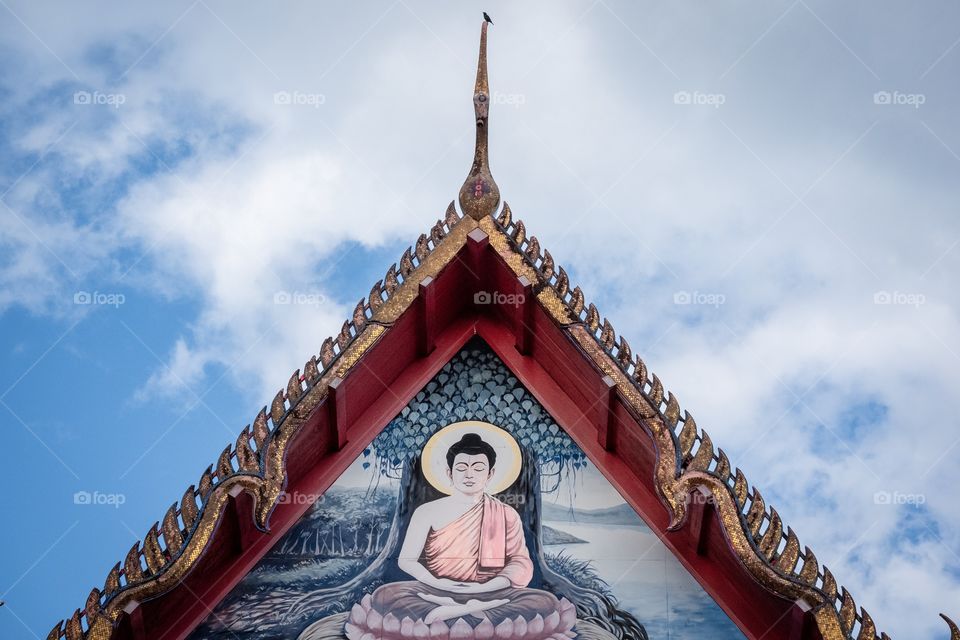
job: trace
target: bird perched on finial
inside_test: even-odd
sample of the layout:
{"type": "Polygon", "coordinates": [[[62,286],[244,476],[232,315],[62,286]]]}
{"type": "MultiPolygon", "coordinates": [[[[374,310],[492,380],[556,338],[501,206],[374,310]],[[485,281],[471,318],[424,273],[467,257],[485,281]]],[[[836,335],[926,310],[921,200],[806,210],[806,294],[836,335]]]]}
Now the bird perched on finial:
{"type": "Polygon", "coordinates": [[[483,17],[485,21],[491,24],[493,24],[493,22],[489,15],[485,12],[483,12],[483,17]]]}

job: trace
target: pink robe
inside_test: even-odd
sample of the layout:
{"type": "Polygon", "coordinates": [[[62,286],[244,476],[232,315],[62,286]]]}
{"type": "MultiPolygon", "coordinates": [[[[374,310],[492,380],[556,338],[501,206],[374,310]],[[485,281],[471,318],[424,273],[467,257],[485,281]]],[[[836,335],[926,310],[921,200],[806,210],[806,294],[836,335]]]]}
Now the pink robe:
{"type": "Polygon", "coordinates": [[[408,640],[412,638],[428,638],[468,640],[488,640],[495,637],[516,640],[567,640],[575,636],[576,610],[572,603],[545,591],[527,587],[533,576],[533,564],[526,546],[521,519],[516,510],[485,494],[483,499],[454,521],[438,530],[429,530],[419,561],[436,577],[466,582],[485,582],[497,576],[505,576],[511,586],[480,594],[451,593],[416,581],[385,583],[352,607],[344,632],[348,640],[408,640]],[[427,626],[424,618],[438,605],[423,598],[422,594],[447,597],[461,604],[473,599],[484,600],[504,599],[507,603],[485,610],[481,616],[467,615],[456,620],[436,621],[427,626]]]}
{"type": "Polygon", "coordinates": [[[431,529],[425,542],[423,554],[420,560],[434,576],[467,582],[485,582],[496,576],[502,576],[508,578],[512,586],[518,588],[527,587],[533,575],[533,567],[525,542],[522,524],[518,512],[485,494],[483,499],[456,520],[438,530],[431,529]]]}

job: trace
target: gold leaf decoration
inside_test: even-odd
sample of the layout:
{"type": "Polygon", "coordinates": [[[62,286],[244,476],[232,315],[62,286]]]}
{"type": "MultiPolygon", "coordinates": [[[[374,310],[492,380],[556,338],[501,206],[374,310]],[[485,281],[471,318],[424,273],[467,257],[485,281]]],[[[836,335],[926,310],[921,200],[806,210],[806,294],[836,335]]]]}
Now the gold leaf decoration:
{"type": "Polygon", "coordinates": [[[770,512],[770,523],[765,532],[759,544],[760,551],[768,560],[772,559],[782,539],[782,521],[776,509],[771,507],[770,512]]]}
{"type": "Polygon", "coordinates": [[[304,367],[304,374],[305,380],[312,384],[320,377],[320,373],[316,356],[312,356],[307,362],[304,367]]]}
{"type": "Polygon", "coordinates": [[[598,311],[594,304],[590,303],[587,311],[586,320],[587,325],[591,333],[596,333],[600,326],[600,316],[598,311]]]}
{"type": "Polygon", "coordinates": [[[940,615],[948,625],[950,629],[951,633],[951,640],[960,640],[960,629],[957,625],[952,619],[941,613],[940,615]]]}
{"type": "Polygon", "coordinates": [[[556,292],[561,301],[565,298],[569,288],[569,278],[563,267],[559,267],[557,281],[555,285],[556,292]]]}
{"type": "Polygon", "coordinates": [[[120,588],[120,564],[118,561],[108,574],[104,584],[104,593],[109,595],[117,592],[120,588]]]}
{"type": "Polygon", "coordinates": [[[350,323],[345,321],[342,326],[340,332],[337,337],[336,341],[340,351],[343,352],[352,339],[350,323]]]}
{"type": "Polygon", "coordinates": [[[541,266],[541,271],[544,279],[548,281],[554,276],[554,261],[549,251],[544,250],[544,257],[541,266]]]}
{"type": "Polygon", "coordinates": [[[143,546],[143,554],[149,571],[151,575],[157,575],[164,564],[164,557],[159,545],[158,534],[158,523],[154,523],[144,539],[143,546]]]}
{"type": "Polygon", "coordinates": [[[570,307],[576,319],[580,318],[584,308],[584,295],[579,286],[576,286],[571,294],[570,307]]]}
{"type": "Polygon", "coordinates": [[[508,204],[504,202],[502,209],[497,219],[498,224],[503,228],[507,228],[510,224],[512,220],[512,213],[510,208],[508,204]]]}
{"type": "MultiPolygon", "coordinates": [[[[685,412],[685,419],[678,438],[680,449],[681,460],[686,460],[691,453],[696,440],[697,433],[696,424],[691,415],[685,412]]],[[[673,393],[669,393],[669,398],[674,399],[673,393]]],[[[679,412],[679,406],[676,406],[676,412],[679,412]]],[[[670,407],[670,403],[668,400],[668,410],[670,407]]]]}
{"type": "Polygon", "coordinates": [[[628,368],[632,360],[632,351],[629,345],[623,336],[621,335],[619,339],[619,343],[617,347],[617,360],[624,369],[628,368]]]}
{"type": "Polygon", "coordinates": [[[61,636],[61,632],[63,625],[63,619],[57,623],[49,633],[46,640],[58,640],[61,636]]]}
{"type": "Polygon", "coordinates": [[[81,615],[80,611],[78,608],[68,621],[66,626],[65,633],[67,640],[82,640],[83,636],[82,628],[80,619],[81,615]]]}
{"type": "Polygon", "coordinates": [[[635,359],[633,376],[641,391],[647,382],[648,371],[645,363],[638,354],[635,359]]]}
{"type": "Polygon", "coordinates": [[[300,376],[300,370],[298,369],[293,372],[288,380],[286,391],[287,396],[292,406],[301,397],[302,391],[300,376]]]}
{"type": "Polygon", "coordinates": [[[445,217],[444,221],[448,228],[452,228],[459,220],[459,216],[457,214],[455,206],[454,201],[451,201],[447,208],[445,213],[445,217]]]}
{"type": "Polygon", "coordinates": [[[748,494],[749,488],[747,480],[741,470],[737,467],[735,474],[734,494],[738,508],[742,510],[746,503],[746,499],[748,494]]]}
{"type": "Polygon", "coordinates": [[[730,463],[728,458],[722,448],[718,448],[718,463],[716,468],[714,471],[714,475],[724,481],[726,485],[726,480],[730,474],[730,463]]]}
{"type": "MultiPolygon", "coordinates": [[[[678,401],[672,392],[668,392],[668,398],[667,405],[664,411],[664,418],[666,427],[671,430],[674,430],[679,422],[680,414],[680,407],[678,401]]],[[[681,456],[684,456],[690,452],[690,449],[685,450],[681,441],[681,456]]],[[[693,442],[691,439],[690,446],[692,447],[693,442]]],[[[688,430],[685,424],[684,431],[688,430]]],[[[684,437],[681,434],[681,439],[684,437]]]]}
{"type": "Polygon", "coordinates": [[[259,452],[262,449],[265,442],[269,435],[269,430],[267,424],[266,408],[262,408],[255,418],[253,425],[253,431],[254,441],[259,452]]]}
{"type": "Polygon", "coordinates": [[[372,287],[368,296],[371,311],[375,313],[383,303],[381,286],[382,284],[382,280],[378,280],[372,287]]]}
{"type": "Polygon", "coordinates": [[[362,331],[366,324],[367,320],[365,313],[365,306],[364,301],[362,298],[354,308],[352,319],[355,329],[358,334],[362,331]]]}
{"type": "Polygon", "coordinates": [[[396,264],[392,264],[389,268],[385,275],[384,284],[388,297],[394,293],[399,286],[399,282],[397,276],[396,264]]]}
{"type": "Polygon", "coordinates": [[[540,256],[540,246],[539,242],[535,236],[531,236],[525,253],[526,257],[530,260],[535,263],[540,256]]]}
{"type": "Polygon", "coordinates": [[[439,244],[442,240],[445,237],[446,233],[441,222],[438,221],[431,229],[430,236],[435,246],[439,244]]]}
{"type": "Polygon", "coordinates": [[[804,552],[804,563],[798,576],[803,582],[809,585],[814,586],[818,576],[819,568],[818,562],[816,556],[809,547],[805,547],[804,552]]]}
{"type": "Polygon", "coordinates": [[[753,493],[753,497],[750,509],[746,516],[749,532],[752,538],[756,539],[763,522],[763,518],[765,514],[765,504],[761,494],[755,487],[753,493]]]}
{"type": "Polygon", "coordinates": [[[182,547],[183,539],[181,531],[177,520],[176,503],[173,503],[168,509],[164,516],[162,523],[162,531],[166,548],[172,557],[178,554],[182,547]]]}
{"type": "Polygon", "coordinates": [[[198,488],[199,494],[202,500],[206,500],[213,488],[212,471],[212,465],[207,467],[207,468],[203,473],[198,484],[198,488]]]}
{"type": "Polygon", "coordinates": [[[652,374],[652,380],[651,387],[649,394],[650,401],[655,410],[659,410],[660,405],[663,402],[664,390],[663,386],[656,374],[652,374]]]}
{"type": "Polygon", "coordinates": [[[218,458],[217,467],[217,476],[221,481],[233,473],[234,470],[231,463],[231,447],[228,445],[222,452],[218,458]]]}
{"type": "Polygon", "coordinates": [[[320,350],[320,359],[322,367],[326,369],[335,358],[336,356],[334,349],[334,343],[332,338],[329,337],[324,340],[320,350]]]}
{"type": "Polygon", "coordinates": [[[514,231],[513,235],[513,239],[517,246],[522,246],[526,238],[526,231],[524,223],[521,221],[517,221],[514,231]]]}
{"type": "Polygon", "coordinates": [[[124,575],[128,584],[142,580],[144,576],[143,570],[140,561],[140,551],[139,549],[140,543],[138,540],[131,548],[125,558],[124,563],[124,575]]]}
{"type": "Polygon", "coordinates": [[[832,602],[836,599],[838,587],[835,579],[827,567],[823,567],[823,582],[821,589],[824,593],[828,602],[832,602]]]}
{"type": "Polygon", "coordinates": [[[399,265],[400,274],[402,275],[404,279],[407,279],[414,270],[414,265],[412,259],[411,247],[408,247],[404,252],[401,258],[399,265]]]}
{"type": "Polygon", "coordinates": [[[97,616],[100,608],[100,592],[97,588],[93,588],[88,596],[85,604],[84,611],[88,621],[97,616]]]}
{"type": "Polygon", "coordinates": [[[713,459],[713,449],[712,442],[706,431],[702,431],[700,445],[692,460],[688,466],[688,469],[695,472],[706,472],[713,459]]]}
{"type": "Polygon", "coordinates": [[[195,498],[195,487],[191,484],[186,490],[181,498],[180,509],[181,517],[186,530],[191,530],[196,521],[198,514],[198,510],[195,498]]]}
{"type": "Polygon", "coordinates": [[[875,640],[876,634],[876,626],[868,612],[861,607],[861,628],[857,640],[875,640]]]}
{"type": "Polygon", "coordinates": [[[615,343],[616,335],[614,328],[608,319],[604,318],[600,338],[600,342],[605,351],[610,351],[615,343]]]}
{"type": "Polygon", "coordinates": [[[418,239],[415,245],[415,254],[421,265],[428,256],[430,252],[428,239],[426,234],[421,234],[418,239]]]}
{"type": "Polygon", "coordinates": [[[249,440],[250,438],[249,427],[246,427],[238,437],[235,446],[236,454],[239,467],[241,471],[252,473],[259,470],[259,462],[257,456],[250,447],[249,440]]]}
{"type": "Polygon", "coordinates": [[[845,635],[849,635],[852,631],[856,616],[856,605],[853,598],[844,586],[842,589],[841,607],[839,613],[841,627],[845,635]]]}
{"type": "Polygon", "coordinates": [[[279,425],[286,411],[286,406],[285,408],[283,391],[278,391],[271,404],[270,415],[271,420],[275,429],[277,425],[279,425]]]}

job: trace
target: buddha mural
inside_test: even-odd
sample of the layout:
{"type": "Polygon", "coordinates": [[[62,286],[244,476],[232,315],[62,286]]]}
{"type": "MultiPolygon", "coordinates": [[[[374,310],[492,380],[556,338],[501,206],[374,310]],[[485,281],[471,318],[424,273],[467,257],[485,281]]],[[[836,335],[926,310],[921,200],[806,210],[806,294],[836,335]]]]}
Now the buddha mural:
{"type": "Polygon", "coordinates": [[[425,445],[422,455],[424,476],[437,490],[448,495],[418,506],[412,516],[399,553],[398,567],[414,580],[384,584],[354,607],[344,633],[351,640],[396,636],[477,638],[506,637],[536,639],[571,637],[577,614],[572,604],[545,591],[527,587],[534,573],[520,516],[515,509],[492,496],[512,484],[521,471],[520,447],[506,431],[484,423],[457,423],[441,430],[425,445]]]}

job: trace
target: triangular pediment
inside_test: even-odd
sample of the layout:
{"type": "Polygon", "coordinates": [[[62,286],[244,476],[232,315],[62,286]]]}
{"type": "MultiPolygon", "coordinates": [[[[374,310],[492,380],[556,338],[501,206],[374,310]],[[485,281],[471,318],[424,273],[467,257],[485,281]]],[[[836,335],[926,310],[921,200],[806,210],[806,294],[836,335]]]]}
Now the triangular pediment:
{"type": "MultiPolygon", "coordinates": [[[[693,419],[582,292],[504,203],[499,215],[478,220],[459,214],[451,203],[444,218],[416,242],[358,304],[338,335],[328,339],[238,437],[108,574],[102,588],[93,588],[84,606],[52,629],[47,640],[187,638],[276,547],[276,543],[308,513],[312,503],[282,500],[287,494],[322,494],[341,478],[385,426],[475,336],[481,337],[647,525],[660,542],[748,638],[855,638],[865,640],[878,637],[869,615],[819,562],[693,419]]],[[[960,631],[949,621],[953,640],[960,640],[960,631]]]]}
{"type": "MultiPolygon", "coordinates": [[[[522,455],[486,436],[496,450],[495,474],[489,476],[494,497],[520,516],[531,571],[518,592],[548,593],[576,604],[580,627],[596,634],[611,630],[609,638],[711,638],[722,640],[745,637],[526,387],[481,340],[475,339],[456,354],[397,414],[323,495],[283,494],[281,501],[313,502],[310,508],[215,608],[189,639],[193,640],[256,640],[311,637],[309,629],[341,630],[351,622],[349,613],[375,593],[388,593],[414,579],[397,565],[413,511],[422,504],[437,505],[454,521],[460,508],[456,491],[449,507],[443,505],[444,495],[430,484],[446,481],[429,470],[445,464],[446,447],[427,446],[433,438],[445,443],[463,433],[507,433],[522,455]],[[532,468],[518,469],[515,481],[509,477],[515,463],[532,468]]],[[[447,550],[422,562],[438,571],[460,571],[466,560],[447,550]]],[[[510,610],[511,629],[518,614],[532,624],[538,615],[547,620],[539,602],[526,608],[522,600],[510,610]]],[[[467,614],[447,620],[448,625],[460,624],[475,631],[481,620],[467,614]]],[[[492,624],[503,622],[495,606],[486,612],[492,624]]],[[[477,527],[464,526],[458,536],[482,535],[477,527]]],[[[516,637],[549,637],[549,624],[539,636],[530,629],[516,637]]],[[[397,622],[406,619],[406,604],[395,608],[397,622]]],[[[390,606],[381,604],[380,616],[390,612],[390,606]]],[[[415,615],[407,625],[422,624],[415,615]]],[[[355,628],[363,627],[364,621],[354,619],[355,628]]],[[[435,605],[423,603],[425,613],[435,605]]]]}

